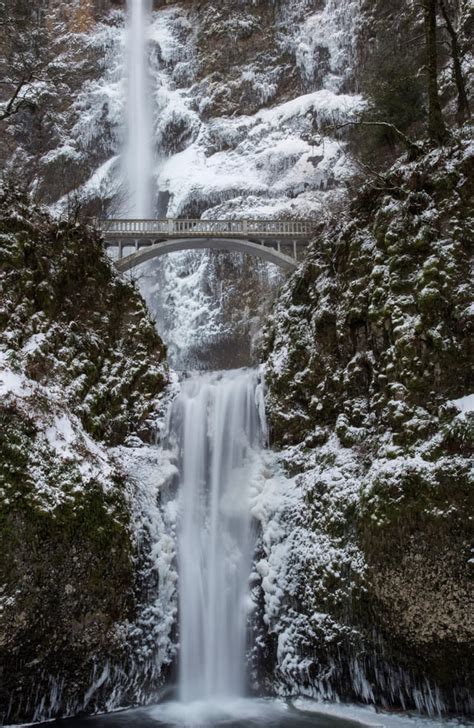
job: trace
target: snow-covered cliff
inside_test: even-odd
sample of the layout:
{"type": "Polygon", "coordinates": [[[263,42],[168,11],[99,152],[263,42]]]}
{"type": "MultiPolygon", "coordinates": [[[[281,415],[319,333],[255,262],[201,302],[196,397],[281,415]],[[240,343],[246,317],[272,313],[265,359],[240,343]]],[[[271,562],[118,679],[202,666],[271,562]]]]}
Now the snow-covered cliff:
{"type": "Polygon", "coordinates": [[[82,226],[53,220],[26,197],[3,187],[0,191],[1,304],[0,309],[0,660],[2,675],[0,690],[0,721],[9,723],[45,719],[79,711],[116,706],[124,700],[143,699],[163,681],[174,652],[172,639],[176,609],[174,542],[169,536],[171,526],[157,509],[158,493],[167,477],[167,469],[157,467],[157,452],[138,439],[152,439],[154,424],[163,412],[163,393],[169,381],[164,348],[137,290],[117,277],[96,236],[82,226]]]}
{"type": "Polygon", "coordinates": [[[472,234],[472,144],[463,133],[444,149],[429,150],[416,161],[402,160],[382,178],[362,190],[345,221],[334,220],[311,245],[306,262],[283,287],[267,337],[267,404],[273,442],[291,481],[274,485],[274,508],[259,509],[263,527],[261,559],[257,564],[256,600],[262,604],[263,619],[260,662],[267,668],[261,680],[275,682],[284,694],[304,692],[330,698],[336,695],[441,713],[445,710],[472,712],[472,670],[469,645],[474,635],[469,606],[471,560],[468,506],[472,484],[472,370],[470,356],[473,316],[469,247],[472,234]]]}

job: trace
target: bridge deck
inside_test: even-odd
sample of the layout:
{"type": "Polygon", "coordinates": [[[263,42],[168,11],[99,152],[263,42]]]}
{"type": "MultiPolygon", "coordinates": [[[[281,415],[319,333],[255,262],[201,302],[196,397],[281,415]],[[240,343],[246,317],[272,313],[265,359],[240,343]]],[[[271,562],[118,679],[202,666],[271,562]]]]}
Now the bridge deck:
{"type": "Polygon", "coordinates": [[[295,270],[298,260],[298,250],[306,246],[313,235],[314,222],[306,220],[216,220],[182,219],[150,220],[140,219],[111,219],[107,220],[95,220],[96,227],[102,232],[106,247],[118,247],[118,259],[115,264],[119,270],[125,271],[155,257],[177,251],[203,249],[226,250],[247,253],[276,264],[286,270],[295,270]],[[130,252],[129,248],[134,248],[135,252],[130,252]]]}
{"type": "Polygon", "coordinates": [[[309,241],[314,227],[314,221],[304,220],[213,220],[188,219],[172,219],[154,220],[134,219],[128,220],[120,219],[96,220],[97,226],[102,232],[107,241],[112,240],[117,241],[121,239],[158,238],[166,239],[179,238],[215,238],[220,235],[228,237],[257,239],[281,240],[296,240],[309,241]]]}

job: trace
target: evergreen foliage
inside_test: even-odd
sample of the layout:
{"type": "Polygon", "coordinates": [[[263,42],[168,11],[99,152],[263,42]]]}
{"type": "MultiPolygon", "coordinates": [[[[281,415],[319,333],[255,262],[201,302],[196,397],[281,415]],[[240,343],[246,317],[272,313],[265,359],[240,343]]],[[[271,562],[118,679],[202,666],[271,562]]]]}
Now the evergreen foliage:
{"type": "MultiPolygon", "coordinates": [[[[369,106],[360,121],[389,123],[414,140],[427,136],[433,144],[442,144],[448,139],[449,125],[465,121],[470,115],[467,81],[464,59],[467,54],[464,36],[472,14],[460,3],[451,3],[446,0],[426,0],[420,5],[414,5],[406,0],[396,8],[386,0],[377,0],[374,6],[366,7],[366,25],[363,35],[365,47],[362,53],[359,80],[362,91],[369,100],[369,106]],[[451,101],[455,96],[457,99],[454,112],[451,101]],[[448,73],[444,72],[451,64],[453,70],[448,73]]],[[[361,125],[353,135],[353,148],[363,161],[379,170],[394,160],[402,148],[400,136],[386,126],[381,127],[361,125]]]]}

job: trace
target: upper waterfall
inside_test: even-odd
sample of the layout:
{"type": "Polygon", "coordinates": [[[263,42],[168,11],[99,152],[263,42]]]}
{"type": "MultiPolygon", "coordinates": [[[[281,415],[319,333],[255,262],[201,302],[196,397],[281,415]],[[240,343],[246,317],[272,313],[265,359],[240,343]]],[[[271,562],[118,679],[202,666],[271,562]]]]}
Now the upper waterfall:
{"type": "Polygon", "coordinates": [[[150,217],[152,212],[153,140],[152,106],[150,101],[151,93],[148,75],[148,31],[150,23],[151,9],[150,0],[127,0],[128,15],[127,38],[127,123],[125,158],[125,185],[127,196],[126,208],[129,217],[142,219],[150,217]]]}

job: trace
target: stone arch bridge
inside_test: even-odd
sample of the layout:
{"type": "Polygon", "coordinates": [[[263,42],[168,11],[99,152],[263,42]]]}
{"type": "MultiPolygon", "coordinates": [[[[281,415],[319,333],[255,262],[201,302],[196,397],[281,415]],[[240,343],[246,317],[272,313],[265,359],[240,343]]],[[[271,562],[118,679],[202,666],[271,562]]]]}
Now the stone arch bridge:
{"type": "Polygon", "coordinates": [[[95,225],[102,233],[106,247],[119,249],[115,264],[119,272],[125,272],[151,259],[176,251],[209,249],[242,252],[258,257],[275,264],[286,271],[292,272],[296,268],[302,253],[312,236],[315,222],[307,220],[226,220],[173,219],[161,220],[108,219],[110,220],[95,220],[95,225]]]}

